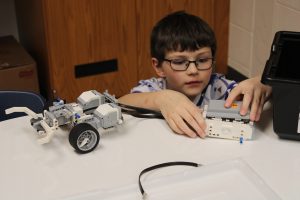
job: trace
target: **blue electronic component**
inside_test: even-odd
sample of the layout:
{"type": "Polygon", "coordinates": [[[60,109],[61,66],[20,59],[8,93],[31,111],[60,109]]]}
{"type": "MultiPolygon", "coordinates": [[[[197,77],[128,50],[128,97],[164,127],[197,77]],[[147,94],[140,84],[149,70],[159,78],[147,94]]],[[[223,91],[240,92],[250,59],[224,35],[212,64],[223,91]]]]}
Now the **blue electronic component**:
{"type": "Polygon", "coordinates": [[[239,143],[242,144],[243,144],[244,138],[241,136],[239,140],[239,143]]]}

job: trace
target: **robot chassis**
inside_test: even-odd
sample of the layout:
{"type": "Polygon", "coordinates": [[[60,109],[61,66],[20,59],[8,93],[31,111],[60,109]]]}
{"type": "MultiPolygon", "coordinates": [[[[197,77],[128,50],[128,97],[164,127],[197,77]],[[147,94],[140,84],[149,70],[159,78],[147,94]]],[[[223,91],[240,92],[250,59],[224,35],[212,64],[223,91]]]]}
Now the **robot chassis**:
{"type": "MultiPolygon", "coordinates": [[[[69,141],[70,145],[79,153],[88,153],[94,150],[97,146],[100,140],[99,130],[104,129],[112,128],[123,123],[122,108],[125,113],[138,117],[149,118],[162,118],[161,114],[151,110],[119,104],[115,97],[106,92],[102,94],[93,89],[82,93],[77,99],[77,103],[71,103],[65,104],[64,101],[53,102],[53,106],[50,106],[48,110],[44,110],[43,117],[35,113],[26,107],[13,107],[6,110],[6,114],[17,112],[23,112],[30,116],[31,125],[36,130],[39,137],[38,141],[42,144],[50,142],[57,129],[61,126],[70,126],[69,141]]],[[[232,104],[231,108],[224,108],[224,101],[220,100],[211,100],[209,104],[204,107],[203,117],[205,118],[207,125],[206,133],[208,137],[238,140],[242,143],[243,141],[252,139],[253,125],[249,118],[249,113],[245,116],[239,115],[239,110],[242,102],[236,102],[232,104]]]]}
{"type": "Polygon", "coordinates": [[[6,115],[15,112],[23,112],[31,117],[31,125],[36,130],[39,137],[38,141],[42,144],[50,142],[57,129],[61,126],[67,125],[70,126],[69,142],[74,149],[79,153],[87,153],[93,151],[98,145],[100,138],[98,130],[102,128],[106,129],[114,127],[120,124],[122,124],[123,120],[121,109],[117,104],[117,99],[113,96],[104,91],[103,95],[95,90],[91,90],[82,93],[77,99],[77,103],[71,103],[65,104],[62,100],[57,102],[53,102],[53,106],[50,106],[48,110],[44,110],[43,117],[41,117],[26,107],[13,107],[6,110],[6,115]]]}

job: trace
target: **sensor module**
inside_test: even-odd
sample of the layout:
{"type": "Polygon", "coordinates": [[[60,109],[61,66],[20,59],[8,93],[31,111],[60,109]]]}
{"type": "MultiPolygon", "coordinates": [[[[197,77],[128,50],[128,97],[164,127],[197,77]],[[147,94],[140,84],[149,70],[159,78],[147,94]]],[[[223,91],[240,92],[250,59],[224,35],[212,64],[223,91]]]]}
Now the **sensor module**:
{"type": "Polygon", "coordinates": [[[229,139],[237,140],[241,141],[248,140],[252,139],[253,127],[253,123],[250,119],[249,113],[243,116],[239,113],[242,102],[234,102],[229,109],[224,106],[224,100],[210,100],[209,104],[204,107],[203,117],[206,118],[206,122],[207,126],[206,131],[207,136],[211,137],[229,139]]]}

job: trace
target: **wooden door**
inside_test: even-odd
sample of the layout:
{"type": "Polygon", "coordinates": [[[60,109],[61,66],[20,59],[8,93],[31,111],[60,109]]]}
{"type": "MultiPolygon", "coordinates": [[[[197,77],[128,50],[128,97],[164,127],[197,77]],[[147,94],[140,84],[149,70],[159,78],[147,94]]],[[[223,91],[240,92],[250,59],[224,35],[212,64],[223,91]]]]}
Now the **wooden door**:
{"type": "Polygon", "coordinates": [[[74,100],[81,92],[86,90],[95,89],[101,92],[109,88],[109,92],[118,96],[127,93],[132,85],[137,82],[137,62],[135,56],[136,49],[135,14],[135,0],[126,0],[126,4],[121,0],[113,0],[107,1],[91,0],[87,1],[79,0],[44,0],[43,8],[45,16],[47,46],[49,53],[49,63],[50,79],[52,90],[56,91],[58,96],[65,97],[69,100],[74,100]],[[106,73],[75,78],[75,66],[91,63],[95,63],[108,60],[117,60],[118,70],[106,73]]]}

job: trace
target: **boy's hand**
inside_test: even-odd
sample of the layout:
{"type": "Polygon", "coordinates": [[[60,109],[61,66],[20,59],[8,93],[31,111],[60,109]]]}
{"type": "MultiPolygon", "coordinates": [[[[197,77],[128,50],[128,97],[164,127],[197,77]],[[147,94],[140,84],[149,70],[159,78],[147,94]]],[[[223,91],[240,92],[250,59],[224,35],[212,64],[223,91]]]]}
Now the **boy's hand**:
{"type": "Polygon", "coordinates": [[[239,100],[240,97],[242,97],[242,105],[240,110],[240,114],[245,116],[250,108],[250,120],[253,121],[258,121],[262,112],[264,104],[268,99],[269,98],[272,91],[272,88],[269,86],[263,85],[260,81],[261,78],[258,76],[253,78],[247,79],[239,83],[230,93],[225,103],[225,107],[230,107],[234,100],[239,100]]]}
{"type": "Polygon", "coordinates": [[[191,137],[196,137],[197,135],[204,139],[205,136],[205,130],[206,126],[204,118],[203,118],[201,109],[199,108],[184,95],[176,91],[170,90],[162,90],[156,99],[156,103],[164,117],[173,131],[179,134],[185,134],[191,137]]]}

